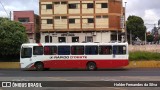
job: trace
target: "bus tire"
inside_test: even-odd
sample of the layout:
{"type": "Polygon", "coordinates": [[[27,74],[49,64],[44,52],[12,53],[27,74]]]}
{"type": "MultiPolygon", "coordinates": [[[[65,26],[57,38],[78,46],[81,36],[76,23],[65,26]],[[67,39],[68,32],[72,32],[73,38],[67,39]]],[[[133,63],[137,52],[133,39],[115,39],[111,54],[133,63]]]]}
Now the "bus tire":
{"type": "Polygon", "coordinates": [[[44,70],[44,66],[42,62],[39,62],[35,64],[35,67],[37,71],[43,71],[44,70]]]}
{"type": "Polygon", "coordinates": [[[87,70],[92,71],[96,70],[96,63],[92,62],[89,62],[87,65],[87,70]]]}

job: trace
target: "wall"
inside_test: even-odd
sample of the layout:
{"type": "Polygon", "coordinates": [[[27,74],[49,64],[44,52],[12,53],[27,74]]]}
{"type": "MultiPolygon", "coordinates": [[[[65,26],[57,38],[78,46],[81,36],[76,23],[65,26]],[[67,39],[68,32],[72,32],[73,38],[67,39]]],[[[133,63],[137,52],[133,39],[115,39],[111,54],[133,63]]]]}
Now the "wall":
{"type": "MultiPolygon", "coordinates": [[[[66,41],[67,43],[71,43],[72,41],[72,37],[74,37],[78,36],[79,38],[79,42],[81,42],[85,41],[85,36],[92,36],[93,38],[93,42],[110,42],[111,38],[111,32],[101,32],[103,33],[99,32],[88,32],[84,33],[74,33],[74,36],[64,36],[66,37],[66,41]],[[95,33],[94,35],[92,34],[95,33]]],[[[58,37],[63,37],[60,35],[65,33],[56,33],[56,35],[53,34],[55,33],[50,33],[50,36],[52,36],[52,43],[58,43],[58,37]]],[[[44,43],[45,41],[45,36],[49,35],[49,33],[41,33],[41,43],[44,43]]]]}

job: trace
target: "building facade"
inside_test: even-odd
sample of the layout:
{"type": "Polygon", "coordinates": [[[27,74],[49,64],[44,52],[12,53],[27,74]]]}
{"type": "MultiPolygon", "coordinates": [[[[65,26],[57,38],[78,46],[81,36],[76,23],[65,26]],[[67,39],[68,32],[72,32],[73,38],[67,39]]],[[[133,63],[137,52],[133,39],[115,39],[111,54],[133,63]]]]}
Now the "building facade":
{"type": "Polygon", "coordinates": [[[122,32],[123,24],[124,21],[122,19],[123,15],[123,11],[122,0],[40,0],[39,4],[40,10],[40,19],[41,23],[40,27],[41,37],[41,42],[49,43],[47,42],[55,43],[59,43],[64,42],[68,43],[75,42],[109,42],[115,40],[121,40],[121,36],[120,33],[122,32]]]}
{"type": "Polygon", "coordinates": [[[38,29],[39,23],[39,16],[34,14],[34,11],[14,11],[13,14],[14,21],[16,21],[21,22],[24,26],[25,28],[26,26],[26,34],[27,32],[29,42],[32,43],[39,42],[38,38],[39,40],[38,32],[39,34],[39,27],[38,29]]]}

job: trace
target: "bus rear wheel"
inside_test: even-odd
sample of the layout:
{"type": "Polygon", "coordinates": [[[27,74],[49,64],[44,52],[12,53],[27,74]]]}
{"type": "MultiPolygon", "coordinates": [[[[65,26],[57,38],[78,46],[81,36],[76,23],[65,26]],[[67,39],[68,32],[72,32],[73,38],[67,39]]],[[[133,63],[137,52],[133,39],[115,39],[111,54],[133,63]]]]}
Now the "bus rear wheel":
{"type": "Polygon", "coordinates": [[[44,66],[43,63],[39,62],[35,64],[35,67],[37,71],[43,71],[44,70],[44,66]]]}
{"type": "Polygon", "coordinates": [[[89,62],[87,65],[87,70],[92,71],[96,70],[96,64],[93,62],[89,62]]]}

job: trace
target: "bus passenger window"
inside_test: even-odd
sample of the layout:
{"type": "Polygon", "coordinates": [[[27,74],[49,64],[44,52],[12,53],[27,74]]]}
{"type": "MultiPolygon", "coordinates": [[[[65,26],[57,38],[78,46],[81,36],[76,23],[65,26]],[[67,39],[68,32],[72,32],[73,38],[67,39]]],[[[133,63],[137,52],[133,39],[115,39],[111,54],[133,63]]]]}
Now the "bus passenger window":
{"type": "Polygon", "coordinates": [[[97,55],[98,53],[98,46],[85,46],[85,54],[88,55],[97,55]]]}
{"type": "Polygon", "coordinates": [[[22,48],[21,51],[21,58],[31,58],[32,56],[32,48],[22,48]]]}
{"type": "Polygon", "coordinates": [[[114,54],[122,55],[126,54],[126,46],[113,46],[113,50],[114,54]]]}
{"type": "Polygon", "coordinates": [[[58,55],[70,55],[70,46],[58,46],[58,55]]]}
{"type": "Polygon", "coordinates": [[[84,46],[72,46],[71,49],[71,54],[74,55],[83,55],[84,53],[84,46]]]}
{"type": "Polygon", "coordinates": [[[44,55],[56,55],[57,53],[57,47],[55,46],[45,46],[44,49],[44,55]]]}
{"type": "Polygon", "coordinates": [[[107,55],[112,54],[112,46],[99,46],[99,54],[102,55],[107,55]]]}
{"type": "Polygon", "coordinates": [[[43,47],[41,46],[34,46],[33,49],[33,55],[43,55],[43,47]]]}

